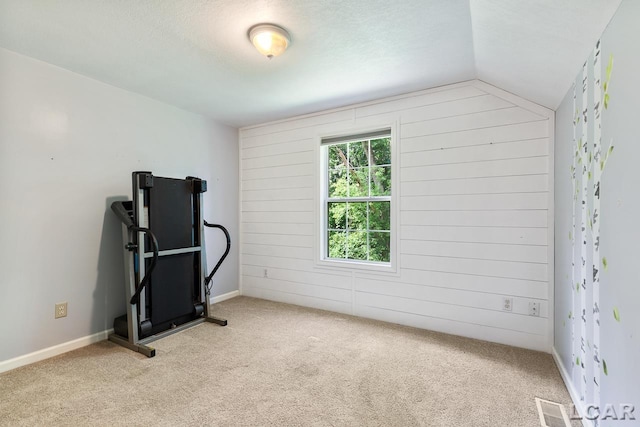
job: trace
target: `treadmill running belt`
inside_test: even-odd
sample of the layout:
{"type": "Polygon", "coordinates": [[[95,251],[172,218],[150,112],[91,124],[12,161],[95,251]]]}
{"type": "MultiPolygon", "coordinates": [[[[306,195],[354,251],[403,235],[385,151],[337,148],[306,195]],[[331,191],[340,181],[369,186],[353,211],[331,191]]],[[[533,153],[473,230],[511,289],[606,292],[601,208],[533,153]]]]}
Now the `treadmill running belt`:
{"type": "Polygon", "coordinates": [[[149,193],[151,207],[149,214],[150,228],[156,236],[159,246],[159,250],[163,250],[184,248],[193,246],[194,240],[194,231],[192,201],[193,195],[189,181],[168,178],[154,177],[154,184],[149,193]]]}
{"type": "Polygon", "coordinates": [[[148,287],[151,306],[151,321],[153,325],[158,325],[175,319],[179,317],[192,314],[194,309],[193,283],[196,279],[194,272],[194,257],[200,256],[200,252],[161,256],[151,277],[150,286],[148,287]]]}

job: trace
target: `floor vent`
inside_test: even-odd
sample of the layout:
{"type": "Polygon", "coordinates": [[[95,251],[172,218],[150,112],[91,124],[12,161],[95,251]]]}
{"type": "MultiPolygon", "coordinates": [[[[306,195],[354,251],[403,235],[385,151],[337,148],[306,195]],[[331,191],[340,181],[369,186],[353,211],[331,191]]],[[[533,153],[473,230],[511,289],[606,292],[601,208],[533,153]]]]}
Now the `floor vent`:
{"type": "Polygon", "coordinates": [[[570,421],[567,415],[563,405],[555,402],[544,400],[539,398],[535,398],[536,403],[542,427],[571,427],[570,421]]]}

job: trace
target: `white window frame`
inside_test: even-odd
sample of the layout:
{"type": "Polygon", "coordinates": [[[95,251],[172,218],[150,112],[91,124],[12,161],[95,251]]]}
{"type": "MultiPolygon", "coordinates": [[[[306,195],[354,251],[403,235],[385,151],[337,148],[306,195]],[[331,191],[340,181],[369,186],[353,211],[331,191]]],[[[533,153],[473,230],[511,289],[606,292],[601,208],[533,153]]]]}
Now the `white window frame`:
{"type": "MultiPolygon", "coordinates": [[[[354,128],[334,133],[319,135],[316,140],[316,160],[317,168],[316,181],[317,185],[316,220],[316,229],[315,262],[317,267],[324,268],[359,270],[375,272],[397,273],[398,250],[399,246],[398,241],[399,231],[397,226],[399,214],[399,156],[398,151],[399,139],[397,129],[397,122],[362,128],[354,128]],[[322,141],[335,138],[345,138],[344,142],[348,142],[349,137],[376,132],[388,130],[390,134],[391,158],[390,235],[390,263],[358,260],[329,258],[327,254],[327,238],[328,234],[326,205],[328,201],[328,151],[322,141]]],[[[384,201],[389,196],[384,196],[384,201]]]]}

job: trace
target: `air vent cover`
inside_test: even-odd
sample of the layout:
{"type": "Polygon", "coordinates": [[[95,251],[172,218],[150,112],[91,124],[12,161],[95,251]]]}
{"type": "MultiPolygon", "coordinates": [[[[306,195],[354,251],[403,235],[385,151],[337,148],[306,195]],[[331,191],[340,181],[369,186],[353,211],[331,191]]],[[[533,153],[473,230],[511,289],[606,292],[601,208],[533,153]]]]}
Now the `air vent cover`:
{"type": "Polygon", "coordinates": [[[571,425],[563,405],[556,402],[535,398],[536,403],[542,427],[571,427],[571,425]]]}

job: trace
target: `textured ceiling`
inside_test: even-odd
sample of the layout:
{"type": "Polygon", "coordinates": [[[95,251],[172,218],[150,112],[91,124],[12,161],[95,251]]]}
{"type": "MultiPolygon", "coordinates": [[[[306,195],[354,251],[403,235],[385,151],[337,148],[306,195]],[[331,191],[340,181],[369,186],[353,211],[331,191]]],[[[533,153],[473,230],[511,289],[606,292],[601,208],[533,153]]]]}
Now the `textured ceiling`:
{"type": "Polygon", "coordinates": [[[124,0],[100,1],[72,0],[0,0],[0,46],[96,79],[209,117],[234,126],[243,126],[460,81],[479,78],[552,109],[557,107],[583,60],[619,5],[620,0],[403,0],[395,3],[387,0],[124,0]],[[262,21],[283,25],[292,35],[292,45],[286,53],[270,61],[258,54],[247,39],[247,28],[262,21]]]}

